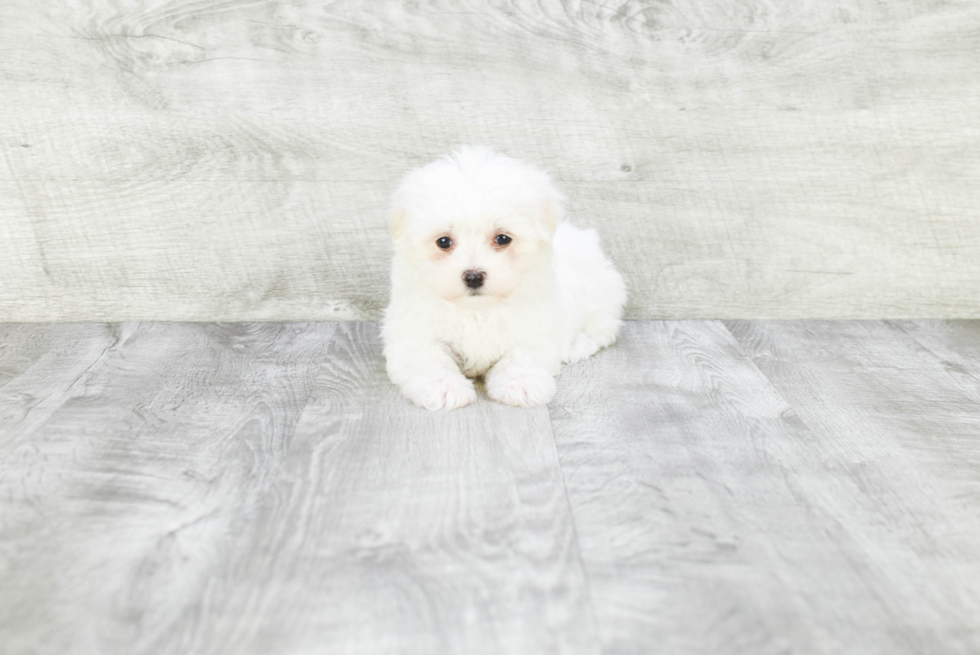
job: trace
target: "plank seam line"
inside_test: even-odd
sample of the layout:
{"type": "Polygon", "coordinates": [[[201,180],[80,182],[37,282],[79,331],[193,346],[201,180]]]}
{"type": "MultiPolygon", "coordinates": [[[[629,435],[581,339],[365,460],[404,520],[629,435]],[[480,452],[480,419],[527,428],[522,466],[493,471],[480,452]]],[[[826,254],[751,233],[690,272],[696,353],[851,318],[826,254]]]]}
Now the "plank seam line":
{"type": "MultiPolygon", "coordinates": [[[[927,345],[921,342],[900,323],[896,321],[889,320],[884,322],[895,327],[917,345],[935,357],[936,361],[942,366],[942,362],[947,361],[947,358],[942,356],[927,345]]],[[[979,384],[980,384],[980,378],[977,378],[970,370],[963,367],[962,372],[979,384]]],[[[952,352],[961,358],[963,356],[959,353],[954,350],[952,352]]]]}
{"type": "Polygon", "coordinates": [[[593,634],[600,653],[604,651],[601,634],[601,629],[593,595],[593,588],[591,579],[583,558],[578,526],[577,521],[568,490],[567,483],[555,435],[550,403],[546,408],[548,417],[548,426],[550,437],[550,441],[553,447],[554,460],[557,466],[562,490],[565,500],[572,531],[576,555],[585,585],[589,610],[593,623],[593,634]]]}
{"type": "MultiPolygon", "coordinates": [[[[796,418],[811,436],[821,434],[809,425],[803,416],[794,404],[790,402],[780,388],[757,364],[755,360],[744,347],[742,343],[727,326],[728,320],[719,320],[718,322],[729,335],[737,349],[739,353],[750,366],[755,370],[787,407],[791,409],[796,418]]],[[[752,323],[757,323],[761,321],[745,321],[752,323]]]]}

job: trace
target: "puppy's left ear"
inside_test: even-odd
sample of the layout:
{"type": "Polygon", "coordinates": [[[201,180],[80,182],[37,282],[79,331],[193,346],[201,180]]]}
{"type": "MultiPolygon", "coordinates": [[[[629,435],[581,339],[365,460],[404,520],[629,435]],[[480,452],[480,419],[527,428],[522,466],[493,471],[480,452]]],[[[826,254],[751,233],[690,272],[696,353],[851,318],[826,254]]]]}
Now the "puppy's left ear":
{"type": "Polygon", "coordinates": [[[558,222],[562,213],[560,200],[551,198],[545,198],[542,202],[541,210],[541,215],[548,232],[553,235],[556,230],[558,222]]]}
{"type": "Polygon", "coordinates": [[[542,221],[548,230],[549,236],[553,235],[564,212],[565,197],[557,190],[547,175],[543,174],[540,184],[541,190],[541,198],[539,211],[542,221]]]}

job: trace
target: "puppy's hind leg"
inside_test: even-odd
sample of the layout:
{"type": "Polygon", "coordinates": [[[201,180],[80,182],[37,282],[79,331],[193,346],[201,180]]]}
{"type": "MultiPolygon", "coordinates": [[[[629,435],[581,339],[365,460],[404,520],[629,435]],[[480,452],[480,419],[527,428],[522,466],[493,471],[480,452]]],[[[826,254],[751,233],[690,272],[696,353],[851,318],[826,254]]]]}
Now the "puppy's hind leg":
{"type": "Polygon", "coordinates": [[[565,361],[571,363],[583,360],[615,342],[620,328],[622,315],[627,296],[625,281],[601,251],[597,234],[592,230],[582,230],[566,229],[564,237],[564,254],[568,260],[561,260],[559,275],[562,285],[566,306],[573,308],[568,314],[579,317],[578,328],[565,354],[565,361]]]}
{"type": "Polygon", "coordinates": [[[600,350],[615,342],[621,325],[621,320],[603,313],[597,312],[586,319],[579,333],[574,337],[566,359],[566,363],[574,363],[588,358],[600,350]]]}

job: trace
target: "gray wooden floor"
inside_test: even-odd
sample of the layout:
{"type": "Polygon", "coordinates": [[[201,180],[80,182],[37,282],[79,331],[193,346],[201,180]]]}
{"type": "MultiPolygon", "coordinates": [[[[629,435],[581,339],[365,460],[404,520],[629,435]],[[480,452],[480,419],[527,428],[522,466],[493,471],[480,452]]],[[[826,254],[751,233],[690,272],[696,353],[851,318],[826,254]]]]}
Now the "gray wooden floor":
{"type": "Polygon", "coordinates": [[[240,324],[6,324],[0,332],[0,653],[20,654],[389,653],[980,653],[980,322],[628,322],[618,345],[562,372],[557,397],[548,409],[516,410],[485,401],[453,413],[429,413],[407,404],[385,379],[376,323],[240,324]]]}

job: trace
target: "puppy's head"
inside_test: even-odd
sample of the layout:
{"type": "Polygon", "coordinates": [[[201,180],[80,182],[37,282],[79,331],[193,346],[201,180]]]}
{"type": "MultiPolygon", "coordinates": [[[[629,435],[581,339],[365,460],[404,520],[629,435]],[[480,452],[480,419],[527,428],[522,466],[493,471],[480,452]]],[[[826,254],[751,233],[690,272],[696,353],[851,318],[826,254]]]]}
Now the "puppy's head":
{"type": "Polygon", "coordinates": [[[407,175],[394,195],[391,214],[391,228],[396,256],[418,272],[420,280],[441,298],[467,308],[479,309],[490,307],[511,295],[536,275],[543,275],[550,258],[552,237],[561,217],[563,199],[544,172],[486,148],[466,147],[407,175]]]}

